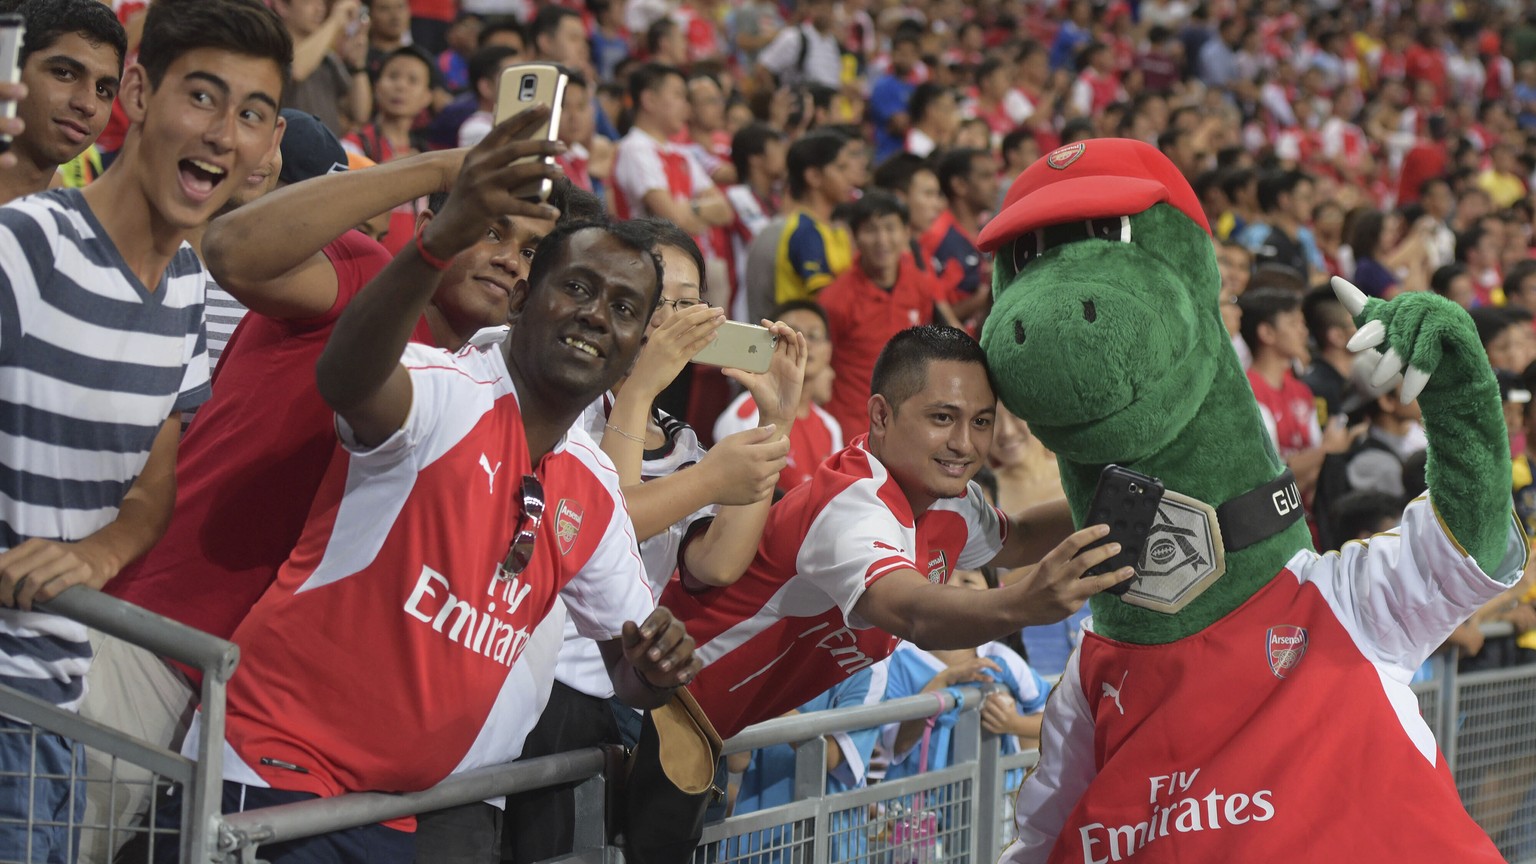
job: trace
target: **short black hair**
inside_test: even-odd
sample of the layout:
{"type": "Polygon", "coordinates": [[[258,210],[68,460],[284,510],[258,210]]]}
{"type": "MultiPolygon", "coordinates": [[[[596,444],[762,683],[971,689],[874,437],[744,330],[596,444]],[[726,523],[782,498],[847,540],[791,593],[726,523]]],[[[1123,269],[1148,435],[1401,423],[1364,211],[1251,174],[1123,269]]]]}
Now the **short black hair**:
{"type": "Polygon", "coordinates": [[[1485,306],[1472,309],[1468,313],[1473,320],[1481,344],[1485,347],[1502,333],[1513,327],[1529,323],[1532,319],[1532,313],[1519,307],[1500,307],[1485,306]]]}
{"type": "Polygon", "coordinates": [[[485,18],[479,35],[477,39],[477,47],[484,48],[496,34],[506,32],[515,33],[526,52],[528,45],[528,41],[526,33],[522,25],[512,15],[498,15],[485,18]]]}
{"type": "Polygon", "coordinates": [[[907,224],[909,216],[907,207],[890,192],[880,189],[874,189],[867,192],[852,204],[848,216],[849,230],[856,232],[868,222],[885,216],[896,215],[903,225],[907,224]]]}
{"type": "Polygon", "coordinates": [[[1524,259],[1511,266],[1505,275],[1502,285],[1506,298],[1512,297],[1518,294],[1522,283],[1536,273],[1536,260],[1524,259]]]}
{"type": "Polygon", "coordinates": [[[934,82],[928,81],[916,86],[909,97],[907,114],[913,124],[918,123],[926,114],[930,106],[945,94],[953,94],[950,89],[934,82]]]}
{"type": "Polygon", "coordinates": [[[484,80],[493,80],[499,77],[501,65],[508,59],[521,56],[517,50],[505,45],[496,45],[480,48],[469,58],[467,66],[470,85],[475,85],[484,80]]]}
{"type": "Polygon", "coordinates": [[[1260,178],[1257,190],[1258,204],[1261,210],[1267,213],[1278,209],[1280,196],[1293,193],[1302,182],[1312,182],[1312,178],[1301,170],[1271,171],[1260,178]]]}
{"type": "MultiPolygon", "coordinates": [[[[281,81],[287,82],[291,74],[293,44],[288,30],[276,13],[258,0],[155,0],[146,14],[137,62],[143,66],[151,89],[159,87],[168,68],[183,55],[199,49],[216,49],[247,57],[271,60],[278,66],[281,81]]],[[[281,103],[282,92],[273,95],[281,103]]]]}
{"type": "Polygon", "coordinates": [[[780,130],[763,122],[753,122],[739,129],[733,136],[731,142],[731,159],[740,183],[747,182],[751,157],[764,154],[770,141],[783,141],[786,135],[780,130]]]}
{"type": "Polygon", "coordinates": [[[923,158],[909,152],[898,152],[888,157],[877,166],[871,178],[875,187],[889,191],[904,194],[909,192],[913,179],[917,173],[925,171],[934,173],[933,166],[923,158]]]}
{"type": "Polygon", "coordinates": [[[1375,209],[1364,209],[1354,215],[1351,222],[1348,240],[1357,259],[1374,259],[1386,224],[1386,215],[1375,209]]]}
{"type": "Polygon", "coordinates": [[[25,22],[25,30],[18,65],[24,65],[30,56],[38,51],[50,48],[65,34],[77,33],[94,45],[103,43],[115,48],[118,57],[120,74],[127,50],[127,40],[124,28],[113,13],[110,6],[97,0],[3,0],[0,4],[0,13],[21,15],[25,22]]]}
{"type": "Polygon", "coordinates": [[[1481,224],[1473,224],[1456,236],[1455,253],[1455,260],[1460,263],[1466,263],[1470,252],[1478,246],[1487,231],[1481,224]]]}
{"type": "Polygon", "coordinates": [[[1311,290],[1305,295],[1302,301],[1303,315],[1312,339],[1320,345],[1324,344],[1326,331],[1331,328],[1346,328],[1351,319],[1348,312],[1331,287],[1325,285],[1311,290]]]}
{"type": "Polygon", "coordinates": [[[1008,153],[1026,142],[1034,139],[1033,131],[1025,127],[1017,127],[1003,136],[999,149],[999,153],[1004,159],[1008,153]]]}
{"type": "Polygon", "coordinates": [[[1005,66],[1005,61],[995,56],[989,56],[982,61],[976,68],[975,73],[975,81],[978,87],[990,76],[1005,66]]]}
{"type": "Polygon", "coordinates": [[[669,77],[676,77],[686,84],[686,77],[680,69],[666,64],[650,62],[641,65],[632,71],[628,78],[628,92],[633,110],[638,110],[642,94],[652,90],[669,77]]]}
{"type": "Polygon", "coordinates": [[[804,299],[785,301],[776,306],[771,315],[772,320],[778,321],[783,319],[784,315],[797,311],[805,311],[815,314],[822,322],[824,326],[830,327],[830,320],[824,308],[814,300],[804,299]]]}
{"type": "Polygon", "coordinates": [[[1378,528],[1385,519],[1399,519],[1403,509],[1403,502],[1391,494],[1370,490],[1354,490],[1340,497],[1331,507],[1334,526],[1334,535],[1344,541],[1362,539],[1361,534],[1369,536],[1378,533],[1378,528]]]}
{"type": "Polygon", "coordinates": [[[1241,312],[1240,335],[1253,353],[1258,351],[1258,326],[1265,324],[1272,326],[1279,315],[1297,310],[1302,302],[1298,293],[1286,289],[1269,287],[1251,287],[1236,300],[1241,312]]]}
{"type": "Polygon", "coordinates": [[[891,51],[893,52],[899,44],[908,44],[921,49],[921,30],[915,31],[911,28],[904,26],[909,22],[905,22],[898,26],[895,33],[891,38],[891,51]]]}
{"type": "Polygon", "coordinates": [[[939,325],[922,325],[899,331],[884,347],[877,358],[871,378],[871,395],[882,395],[894,412],[903,403],[926,386],[928,366],[933,362],[952,361],[978,364],[987,374],[989,386],[992,381],[985,354],[978,343],[963,330],[939,325]]]}
{"type": "Polygon", "coordinates": [[[1451,263],[1438,267],[1431,276],[1429,289],[1440,296],[1448,296],[1451,288],[1451,283],[1457,278],[1468,273],[1468,269],[1462,264],[1451,263]]]}
{"type": "Polygon", "coordinates": [[[413,60],[424,65],[427,71],[427,82],[429,89],[437,87],[439,83],[439,72],[434,59],[420,48],[414,45],[405,45],[389,50],[379,59],[370,77],[372,82],[377,83],[378,78],[382,76],[384,68],[394,61],[403,58],[413,60]]]}
{"type": "Polygon", "coordinates": [[[565,257],[571,236],[586,230],[599,230],[613,237],[634,252],[649,256],[654,269],[655,288],[648,316],[659,303],[664,269],[660,257],[656,252],[651,232],[634,220],[620,221],[605,219],[562,222],[540,241],[530,264],[528,279],[529,292],[536,290],[548,279],[550,271],[565,257]]]}
{"type": "Polygon", "coordinates": [[[565,18],[570,17],[576,18],[580,23],[581,19],[580,13],[573,9],[553,3],[549,3],[540,7],[537,13],[527,26],[526,35],[528,40],[537,52],[537,40],[542,36],[554,34],[565,18]]]}
{"type": "Polygon", "coordinates": [[[988,151],[972,148],[954,148],[945,152],[938,160],[935,172],[942,192],[947,199],[954,196],[953,184],[957,179],[968,178],[976,159],[988,155],[988,151]]]}
{"type": "Polygon", "coordinates": [[[701,294],[705,287],[705,270],[703,253],[694,238],[674,223],[657,217],[644,217],[630,221],[637,226],[648,232],[664,270],[665,262],[660,253],[661,247],[673,247],[686,253],[693,262],[697,271],[701,294]]]}
{"type": "Polygon", "coordinates": [[[809,188],[805,175],[808,170],[824,168],[835,162],[850,139],[841,132],[828,129],[817,129],[806,134],[789,146],[786,157],[788,188],[790,196],[797,199],[804,197],[809,188]]]}
{"type": "Polygon", "coordinates": [[[661,41],[668,36],[670,32],[678,29],[677,23],[668,17],[664,16],[651,24],[644,33],[644,43],[647,56],[655,56],[659,49],[661,41]]]}

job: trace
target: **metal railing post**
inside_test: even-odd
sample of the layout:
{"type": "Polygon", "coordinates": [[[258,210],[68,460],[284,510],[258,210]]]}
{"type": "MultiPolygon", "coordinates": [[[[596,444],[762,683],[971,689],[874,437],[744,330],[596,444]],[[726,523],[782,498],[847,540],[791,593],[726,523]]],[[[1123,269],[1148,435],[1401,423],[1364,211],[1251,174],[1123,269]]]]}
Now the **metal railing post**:
{"type": "Polygon", "coordinates": [[[977,833],[975,861],[979,864],[988,864],[997,860],[1001,851],[998,847],[1002,804],[1005,795],[1004,782],[1005,772],[1000,769],[1001,744],[1002,740],[1000,736],[988,733],[982,737],[980,757],[977,764],[975,821],[977,833]]]}
{"type": "Polygon", "coordinates": [[[1439,745],[1446,762],[1447,770],[1454,776],[1456,761],[1457,718],[1459,714],[1458,697],[1458,683],[1459,648],[1453,644],[1444,656],[1444,673],[1442,677],[1439,701],[1439,745]]]}
{"type": "Polygon", "coordinates": [[[828,741],[824,736],[817,736],[796,746],[796,760],[794,786],[794,800],[815,800],[819,803],[813,818],[811,860],[825,864],[831,860],[831,845],[827,838],[827,828],[831,823],[826,794],[827,758],[828,741]]]}

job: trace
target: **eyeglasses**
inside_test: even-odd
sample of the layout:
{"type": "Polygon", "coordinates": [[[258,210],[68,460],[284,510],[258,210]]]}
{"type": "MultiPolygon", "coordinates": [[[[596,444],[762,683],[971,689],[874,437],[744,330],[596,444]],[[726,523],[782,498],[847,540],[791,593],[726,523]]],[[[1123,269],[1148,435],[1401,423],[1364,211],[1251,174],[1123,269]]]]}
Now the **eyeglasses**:
{"type": "Polygon", "coordinates": [[[518,522],[518,528],[510,541],[506,555],[497,568],[496,577],[502,581],[511,581],[525,570],[533,557],[538,529],[545,511],[544,490],[536,476],[529,474],[523,476],[521,489],[522,499],[522,512],[518,522]]]}
{"type": "Polygon", "coordinates": [[[658,305],[670,305],[674,311],[684,311],[701,306],[706,305],[703,300],[685,298],[681,299],[668,299],[663,297],[658,301],[658,305]]]}

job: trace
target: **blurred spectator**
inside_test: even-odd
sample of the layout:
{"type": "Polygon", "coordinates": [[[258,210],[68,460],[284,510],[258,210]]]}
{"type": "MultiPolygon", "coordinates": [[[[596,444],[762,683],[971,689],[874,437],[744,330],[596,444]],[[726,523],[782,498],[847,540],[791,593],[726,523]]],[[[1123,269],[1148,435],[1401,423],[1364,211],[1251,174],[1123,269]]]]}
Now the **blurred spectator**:
{"type": "Polygon", "coordinates": [[[1310,291],[1304,299],[1302,309],[1308,331],[1317,350],[1309,367],[1301,379],[1317,400],[1320,423],[1346,411],[1352,373],[1354,368],[1354,354],[1346,346],[1357,330],[1352,317],[1339,301],[1330,286],[1321,286],[1310,291]]]}
{"type": "Polygon", "coordinates": [[[736,132],[731,141],[731,160],[740,182],[725,189],[725,194],[736,217],[732,230],[732,255],[737,268],[736,289],[731,308],[731,317],[738,321],[753,321],[747,305],[749,252],[754,240],[779,213],[781,189],[787,170],[786,164],[787,144],[782,132],[764,123],[754,122],[736,132]]]}
{"type": "Polygon", "coordinates": [[[736,183],[736,174],[731,158],[731,137],[725,128],[725,94],[719,81],[711,75],[696,74],[688,80],[687,88],[690,110],[686,133],[682,141],[689,147],[692,157],[703,167],[713,182],[723,187],[736,183]]]}
{"type": "Polygon", "coordinates": [[[911,257],[906,208],[891,194],[877,190],[869,192],[851,207],[850,223],[857,252],[854,265],[821,291],[818,299],[826,313],[833,352],[831,363],[835,375],[828,410],[843,430],[864,430],[869,424],[870,385],[876,361],[882,349],[896,334],[912,326],[931,323],[937,286],[931,275],[919,268],[911,257]]]}
{"type": "Polygon", "coordinates": [[[1078,60],[1078,73],[1069,95],[1069,105],[1071,112],[1081,116],[1097,116],[1116,103],[1123,102],[1126,96],[1111,47],[1101,42],[1092,42],[1084,49],[1078,60]]]}
{"type": "Polygon", "coordinates": [[[1395,393],[1387,389],[1372,398],[1369,393],[1363,394],[1365,401],[1359,412],[1368,422],[1366,433],[1356,441],[1344,455],[1348,488],[1353,491],[1373,491],[1390,495],[1400,501],[1405,500],[1404,465],[1407,459],[1427,446],[1417,402],[1403,404],[1395,393]]]}
{"type": "Polygon", "coordinates": [[[1485,220],[1471,225],[1457,236],[1457,262],[1464,265],[1472,278],[1475,294],[1474,304],[1480,306],[1502,303],[1502,280],[1499,230],[1494,220],[1485,220]]]}
{"type": "Polygon", "coordinates": [[[784,218],[775,221],[757,235],[749,249],[747,304],[751,322],[767,316],[774,306],[794,300],[812,299],[850,265],[853,258],[848,230],[832,222],[833,209],[851,200],[855,188],[851,181],[853,145],[845,134],[831,130],[816,130],[791,143],[786,156],[788,201],[784,218]]]}
{"type": "Polygon", "coordinates": [[[1199,78],[1208,88],[1225,88],[1239,78],[1236,51],[1246,37],[1246,26],[1241,18],[1234,15],[1222,19],[1215,35],[1205,40],[1198,55],[1199,78]]]}
{"type": "Polygon", "coordinates": [[[760,67],[773,74],[780,85],[817,84],[836,90],[841,85],[843,72],[842,51],[839,38],[835,31],[836,4],[831,0],[799,0],[799,10],[805,19],[796,26],[783,28],[759,54],[757,60],[760,67]]]}
{"type": "Polygon", "coordinates": [[[368,12],[368,42],[367,65],[372,76],[377,77],[381,64],[387,55],[412,43],[410,31],[410,12],[408,0],[367,0],[366,5],[368,12]]]}
{"type": "Polygon", "coordinates": [[[272,0],[271,6],[284,23],[294,43],[294,60],[290,83],[284,94],[284,106],[318,116],[337,137],[345,136],[356,125],[367,121],[373,112],[371,85],[367,67],[368,31],[361,19],[362,5],[356,0],[272,0]]]}
{"type": "Polygon", "coordinates": [[[625,26],[623,18],[624,5],[622,0],[590,0],[587,7],[596,21],[592,29],[590,50],[598,81],[606,81],[615,78],[621,65],[632,56],[632,36],[625,26]]]}
{"type": "MultiPolygon", "coordinates": [[[[809,351],[799,403],[796,409],[787,462],[778,479],[777,488],[784,493],[808,481],[822,461],[843,448],[845,441],[840,423],[822,407],[831,401],[834,376],[831,360],[833,355],[827,314],[818,303],[811,301],[794,301],[777,308],[771,319],[782,322],[806,338],[809,351]]],[[[714,439],[719,442],[730,435],[760,426],[760,412],[752,392],[743,391],[721,414],[714,426],[714,439]]]]}
{"type": "Polygon", "coordinates": [[[1238,236],[1239,241],[1254,253],[1256,263],[1281,265],[1289,268],[1301,276],[1304,285],[1310,283],[1313,270],[1313,248],[1309,249],[1302,231],[1312,212],[1314,187],[1312,179],[1298,170],[1272,172],[1259,178],[1257,193],[1261,221],[1249,222],[1238,236]]]}
{"type": "Polygon", "coordinates": [[[759,53],[776,37],[785,24],[779,3],[769,0],[746,0],[746,2],[732,4],[726,20],[727,34],[735,50],[735,58],[743,69],[750,70],[755,67],[759,53]]]}
{"type": "Polygon", "coordinates": [[[507,68],[519,63],[519,54],[515,49],[505,46],[491,46],[477,50],[471,58],[469,64],[469,77],[475,102],[476,110],[464,120],[457,130],[456,147],[473,147],[481,141],[494,125],[494,113],[502,72],[507,68]]]}
{"type": "Polygon", "coordinates": [[[729,225],[734,218],[729,204],[701,166],[673,140],[685,131],[690,112],[685,78],[677,68],[648,63],[630,74],[629,89],[634,111],[634,124],[619,144],[614,166],[614,206],[620,218],[654,215],[672,222],[697,238],[708,234],[711,227],[729,225]]]}
{"type": "Polygon", "coordinates": [[[905,30],[893,37],[890,50],[888,72],[874,80],[869,101],[869,116],[874,129],[875,158],[878,163],[892,154],[905,149],[911,121],[909,103],[917,83],[914,79],[914,69],[920,61],[918,35],[905,30]]]}
{"type": "Polygon", "coordinates": [[[1512,307],[1519,307],[1531,312],[1536,312],[1536,261],[1526,259],[1514,265],[1506,274],[1503,284],[1503,291],[1507,304],[1512,307]]]}
{"type": "Polygon", "coordinates": [[[1425,181],[1420,187],[1419,201],[1424,213],[1423,217],[1432,233],[1426,242],[1427,268],[1430,273],[1442,266],[1455,262],[1456,237],[1448,222],[1454,212],[1456,201],[1449,184],[1444,178],[1436,177],[1425,181]]]}
{"type": "Polygon", "coordinates": [[[1422,291],[1428,287],[1428,246],[1433,235],[1433,224],[1423,220],[1406,233],[1403,229],[1404,221],[1399,214],[1368,210],[1354,215],[1350,246],[1356,263],[1351,280],[1369,296],[1389,299],[1404,291],[1422,291]]]}
{"type": "MultiPolygon", "coordinates": [[[[343,147],[380,164],[421,152],[427,147],[424,137],[414,129],[415,121],[428,106],[433,98],[432,90],[433,64],[427,56],[413,47],[405,47],[391,53],[382,60],[376,85],[376,112],[374,119],[343,139],[343,147]]],[[[410,243],[417,218],[428,204],[423,197],[396,207],[391,216],[390,227],[383,244],[388,251],[397,252],[410,243]]]]}
{"type": "Polygon", "coordinates": [[[969,322],[991,306],[991,261],[983,257],[975,244],[984,214],[990,213],[996,201],[997,163],[987,150],[953,149],[938,161],[937,176],[948,206],[921,235],[919,242],[926,256],[939,264],[940,300],[949,303],[958,321],[969,322]]]}
{"type": "MultiPolygon", "coordinates": [[[[483,22],[480,17],[471,13],[464,12],[458,14],[446,32],[446,47],[437,55],[437,65],[440,79],[448,90],[456,95],[470,86],[469,59],[476,50],[483,22]]],[[[424,43],[415,36],[413,30],[413,43],[424,48],[424,43]]]]}
{"type": "Polygon", "coordinates": [[[5,10],[24,17],[25,33],[18,58],[21,82],[28,88],[28,96],[15,106],[15,115],[25,122],[26,129],[10,142],[17,161],[13,167],[0,169],[0,204],[51,188],[60,166],[73,160],[94,144],[108,123],[123,71],[127,42],[123,28],[108,8],[93,0],[14,0],[5,4],[5,10]]]}
{"type": "Polygon", "coordinates": [[[1074,65],[1079,54],[1093,39],[1093,26],[1096,13],[1094,4],[1088,0],[1070,0],[1067,9],[1067,19],[1062,21],[1057,31],[1049,53],[1049,66],[1054,71],[1074,71],[1074,65]]]}
{"type": "Polygon", "coordinates": [[[1431,277],[1430,288],[1434,292],[1451,300],[1466,309],[1472,309],[1476,301],[1476,292],[1472,278],[1463,264],[1449,264],[1438,268],[1431,277]]]}
{"type": "Polygon", "coordinates": [[[1477,307],[1470,311],[1481,342],[1494,369],[1517,375],[1523,373],[1536,359],[1536,333],[1532,329],[1532,312],[1520,307],[1477,307]]]}
{"type": "Polygon", "coordinates": [[[541,6],[526,30],[529,50],[534,60],[559,65],[586,74],[592,74],[590,48],[581,15],[573,9],[552,3],[541,6]]]}
{"type": "Polygon", "coordinates": [[[1511,145],[1499,144],[1491,149],[1491,164],[1476,177],[1476,184],[1489,194],[1495,208],[1507,208],[1526,197],[1528,191],[1527,182],[1522,176],[1528,176],[1529,172],[1522,171],[1516,158],[1516,151],[1511,145]]]}
{"type": "Polygon", "coordinates": [[[922,157],[927,157],[952,145],[959,121],[958,109],[953,91],[947,87],[930,81],[917,86],[912,90],[907,110],[911,125],[906,134],[904,146],[907,152],[922,157]]]}
{"type": "Polygon", "coordinates": [[[594,103],[591,96],[591,81],[579,73],[572,72],[569,76],[564,96],[560,121],[559,140],[568,145],[566,152],[556,157],[567,178],[580,189],[600,195],[612,172],[616,151],[614,143],[606,138],[596,134],[594,103]]]}
{"type": "Polygon", "coordinates": [[[1299,294],[1284,289],[1255,287],[1245,292],[1238,300],[1242,312],[1241,333],[1252,353],[1252,364],[1246,374],[1257,398],[1263,420],[1279,454],[1293,472],[1303,495],[1310,495],[1326,454],[1343,452],[1360,431],[1347,429],[1342,417],[1330,418],[1326,431],[1320,426],[1317,408],[1312,391],[1293,374],[1293,367],[1309,361],[1306,324],[1301,310],[1299,294]]]}
{"type": "Polygon", "coordinates": [[[994,425],[993,444],[988,463],[997,484],[996,504],[1005,512],[1018,512],[1024,508],[1064,497],[1055,456],[1029,431],[1028,424],[1013,415],[1000,403],[994,425]]]}
{"type": "Polygon", "coordinates": [[[1000,210],[1014,179],[1026,168],[1040,157],[1041,153],[1037,138],[1031,131],[1025,128],[1019,128],[1005,135],[1001,141],[1000,152],[1002,167],[999,177],[997,205],[991,209],[995,212],[1000,210]]]}

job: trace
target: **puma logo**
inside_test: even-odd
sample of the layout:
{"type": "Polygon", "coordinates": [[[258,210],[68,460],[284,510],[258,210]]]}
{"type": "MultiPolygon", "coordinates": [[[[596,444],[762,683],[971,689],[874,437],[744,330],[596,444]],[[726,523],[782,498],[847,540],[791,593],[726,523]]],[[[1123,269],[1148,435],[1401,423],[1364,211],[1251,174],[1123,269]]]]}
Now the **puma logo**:
{"type": "Polygon", "coordinates": [[[1123,675],[1119,686],[1113,686],[1105,682],[1101,683],[1102,692],[1101,699],[1105,697],[1113,697],[1116,706],[1122,716],[1125,714],[1120,698],[1121,690],[1128,675],[1128,669],[1123,675]]]}
{"type": "Polygon", "coordinates": [[[496,463],[494,469],[490,464],[487,456],[482,453],[479,463],[488,476],[488,492],[494,494],[494,484],[495,476],[502,466],[501,462],[496,463]]]}

